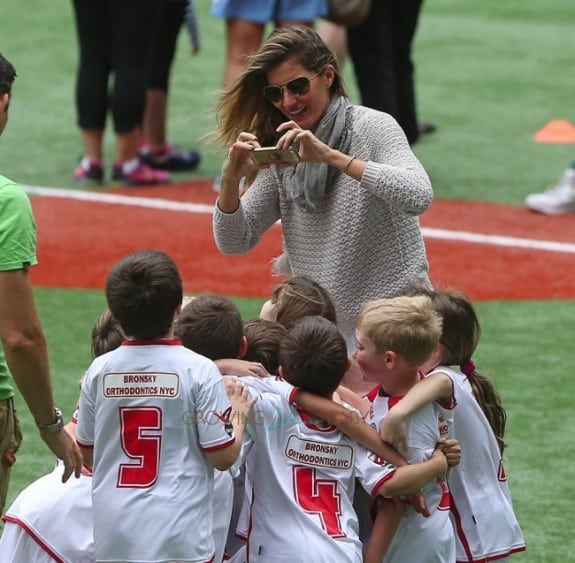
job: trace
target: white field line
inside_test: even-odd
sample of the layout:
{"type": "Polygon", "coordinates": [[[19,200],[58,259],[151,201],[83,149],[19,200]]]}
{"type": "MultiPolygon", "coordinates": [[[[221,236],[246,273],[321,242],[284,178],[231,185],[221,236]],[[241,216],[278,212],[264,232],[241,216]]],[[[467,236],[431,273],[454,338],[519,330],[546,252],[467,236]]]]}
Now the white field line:
{"type": "MultiPolygon", "coordinates": [[[[24,186],[25,191],[32,195],[87,201],[91,202],[133,206],[201,214],[213,214],[213,205],[184,202],[155,198],[137,197],[106,193],[71,190],[36,186],[24,186]]],[[[512,248],[517,248],[575,254],[575,244],[559,242],[493,235],[489,235],[469,232],[431,228],[424,227],[422,230],[424,237],[432,239],[439,239],[512,248]]]]}

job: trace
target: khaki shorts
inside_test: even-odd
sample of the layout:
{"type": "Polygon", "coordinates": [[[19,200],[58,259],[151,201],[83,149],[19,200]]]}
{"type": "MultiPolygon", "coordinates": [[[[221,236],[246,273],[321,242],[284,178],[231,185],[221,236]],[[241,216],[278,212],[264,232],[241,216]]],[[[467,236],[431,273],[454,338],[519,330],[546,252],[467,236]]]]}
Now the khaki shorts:
{"type": "Polygon", "coordinates": [[[0,464],[0,514],[4,513],[6,499],[9,485],[10,473],[11,467],[16,460],[15,455],[22,441],[22,434],[17,414],[14,408],[13,399],[0,400],[0,453],[1,457],[0,464]]]}

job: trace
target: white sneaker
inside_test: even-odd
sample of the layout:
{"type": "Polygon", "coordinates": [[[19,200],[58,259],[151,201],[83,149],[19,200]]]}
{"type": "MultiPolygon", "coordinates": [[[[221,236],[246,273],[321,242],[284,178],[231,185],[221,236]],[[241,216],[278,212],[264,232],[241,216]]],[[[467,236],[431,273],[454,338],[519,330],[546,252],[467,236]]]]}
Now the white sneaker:
{"type": "Polygon", "coordinates": [[[542,193],[528,195],[525,201],[525,205],[533,211],[548,214],[563,214],[575,212],[575,169],[571,168],[566,170],[557,185],[553,186],[542,193]]]}

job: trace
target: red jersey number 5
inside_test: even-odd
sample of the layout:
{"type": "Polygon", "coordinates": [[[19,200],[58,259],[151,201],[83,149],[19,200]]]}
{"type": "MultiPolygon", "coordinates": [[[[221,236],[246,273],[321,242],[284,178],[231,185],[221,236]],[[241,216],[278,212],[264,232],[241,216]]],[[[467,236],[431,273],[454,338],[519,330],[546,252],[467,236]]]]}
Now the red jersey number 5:
{"type": "Polygon", "coordinates": [[[127,456],[136,461],[135,463],[123,463],[119,465],[118,482],[118,488],[147,488],[153,485],[157,478],[159,463],[161,441],[162,419],[162,410],[156,407],[119,407],[121,442],[122,448],[127,456]]]}
{"type": "Polygon", "coordinates": [[[295,466],[293,470],[295,499],[305,512],[318,515],[320,519],[322,527],[329,536],[335,538],[341,538],[346,536],[341,527],[340,519],[341,511],[340,493],[338,491],[338,484],[336,480],[326,479],[318,479],[316,473],[315,469],[299,466],[295,466]]]}

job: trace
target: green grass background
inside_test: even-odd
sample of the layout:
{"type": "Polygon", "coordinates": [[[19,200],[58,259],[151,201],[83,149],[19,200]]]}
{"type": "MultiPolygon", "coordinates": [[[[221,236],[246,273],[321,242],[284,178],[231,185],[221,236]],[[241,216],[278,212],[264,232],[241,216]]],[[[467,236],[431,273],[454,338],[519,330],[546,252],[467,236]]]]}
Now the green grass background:
{"type": "MultiPolygon", "coordinates": [[[[575,145],[546,145],[533,142],[532,134],[552,118],[575,120],[573,104],[575,45],[573,38],[573,0],[538,2],[488,0],[472,3],[450,0],[426,0],[415,45],[420,118],[438,123],[439,131],[418,143],[414,150],[430,173],[437,197],[491,201],[522,206],[525,195],[552,183],[575,156],[575,145]]],[[[517,561],[544,562],[575,561],[573,464],[575,425],[571,398],[575,392],[573,352],[575,301],[476,303],[484,334],[475,358],[480,369],[492,372],[508,412],[506,464],[516,510],[528,542],[528,552],[513,558],[517,561]]],[[[81,152],[73,99],[77,49],[70,2],[2,0],[0,50],[16,65],[19,75],[15,87],[10,122],[0,141],[0,171],[25,184],[73,188],[71,173],[81,152]]],[[[223,68],[224,38],[222,22],[209,16],[209,0],[197,0],[202,36],[202,52],[190,57],[188,37],[182,32],[173,73],[169,124],[170,138],[181,145],[199,147],[205,156],[200,169],[181,178],[211,178],[218,173],[221,156],[201,139],[214,128],[213,112],[223,68]]],[[[77,397],[77,382],[89,362],[89,333],[105,302],[101,291],[36,289],[37,301],[50,348],[54,386],[58,404],[70,415],[77,397]]],[[[12,478],[9,501],[29,482],[51,468],[52,458],[39,439],[30,417],[18,396],[25,437],[12,478]]],[[[256,315],[261,301],[235,298],[247,318],[256,315]]],[[[358,100],[350,64],[343,68],[352,99],[358,100]]],[[[113,136],[108,133],[105,145],[109,162],[113,154],[113,136]]]]}

